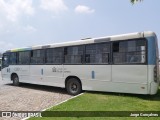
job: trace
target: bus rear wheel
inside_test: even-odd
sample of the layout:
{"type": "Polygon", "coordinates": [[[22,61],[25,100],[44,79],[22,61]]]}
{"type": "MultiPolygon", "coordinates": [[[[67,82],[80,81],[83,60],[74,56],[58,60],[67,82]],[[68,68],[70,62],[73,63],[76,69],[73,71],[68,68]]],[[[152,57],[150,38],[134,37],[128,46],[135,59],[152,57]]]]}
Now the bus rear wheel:
{"type": "Polygon", "coordinates": [[[15,86],[19,86],[19,79],[17,75],[14,75],[13,78],[13,85],[15,86]]]}
{"type": "Polygon", "coordinates": [[[79,80],[75,78],[71,78],[67,81],[66,86],[67,92],[71,95],[78,95],[80,92],[81,94],[82,88],[81,84],[79,80]]]}

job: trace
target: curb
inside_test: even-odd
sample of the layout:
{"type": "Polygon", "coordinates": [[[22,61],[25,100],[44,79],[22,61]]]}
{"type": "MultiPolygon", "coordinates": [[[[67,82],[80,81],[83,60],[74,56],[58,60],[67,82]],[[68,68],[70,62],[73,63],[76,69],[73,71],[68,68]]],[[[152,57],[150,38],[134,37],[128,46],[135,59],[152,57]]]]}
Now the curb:
{"type": "MultiPolygon", "coordinates": [[[[79,94],[68,99],[54,105],[42,110],[41,112],[46,111],[46,110],[59,105],[68,101],[79,96],[83,95],[85,93],[80,93],[82,94],[79,94]]],[[[31,117],[27,117],[22,119],[20,120],[26,120],[30,118],[31,117]]]]}

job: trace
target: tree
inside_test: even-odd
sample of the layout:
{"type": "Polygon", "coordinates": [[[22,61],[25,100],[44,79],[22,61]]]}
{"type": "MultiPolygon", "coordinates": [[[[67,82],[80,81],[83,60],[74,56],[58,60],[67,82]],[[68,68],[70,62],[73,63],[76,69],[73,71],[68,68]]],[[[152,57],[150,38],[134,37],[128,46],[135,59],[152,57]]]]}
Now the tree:
{"type": "Polygon", "coordinates": [[[141,2],[143,0],[130,0],[132,4],[135,4],[137,2],[141,2]]]}

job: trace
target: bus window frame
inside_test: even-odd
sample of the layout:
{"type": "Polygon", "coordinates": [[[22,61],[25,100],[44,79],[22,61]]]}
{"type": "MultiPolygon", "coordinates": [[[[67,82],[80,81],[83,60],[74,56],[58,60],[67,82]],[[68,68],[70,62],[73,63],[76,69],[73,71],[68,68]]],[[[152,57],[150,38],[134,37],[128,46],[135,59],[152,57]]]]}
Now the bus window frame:
{"type": "Polygon", "coordinates": [[[104,42],[96,43],[85,44],[85,49],[84,53],[86,53],[86,46],[89,45],[101,44],[105,44],[105,43],[109,45],[110,49],[110,51],[106,54],[110,54],[108,55],[109,59],[108,57],[108,63],[86,63],[85,55],[87,54],[84,54],[84,65],[111,65],[112,61],[111,63],[111,58],[112,54],[111,56],[112,52],[111,50],[113,49],[111,49],[112,45],[111,46],[111,41],[108,42],[104,42]]]}
{"type": "Polygon", "coordinates": [[[2,57],[2,64],[1,69],[8,67],[9,67],[10,63],[9,65],[9,53],[4,53],[2,57]],[[4,58],[4,56],[7,56],[8,58],[8,62],[7,66],[4,66],[3,62],[4,58]]]}
{"type": "MultiPolygon", "coordinates": [[[[7,52],[3,54],[3,56],[6,55],[10,57],[9,53],[16,53],[17,57],[17,63],[15,64],[10,64],[10,61],[8,61],[8,66],[11,65],[147,65],[148,63],[148,42],[146,38],[134,38],[136,39],[120,40],[105,42],[96,43],[82,44],[78,45],[64,46],[60,47],[46,48],[39,49],[29,50],[23,51],[11,52],[7,52]],[[113,44],[114,42],[131,41],[137,41],[137,39],[140,39],[145,40],[146,45],[145,48],[145,62],[143,63],[127,63],[117,64],[113,63],[113,44]],[[108,63],[86,63],[85,57],[86,53],[86,47],[87,45],[104,44],[104,43],[109,45],[110,49],[110,51],[106,54],[110,54],[108,55],[109,59],[108,57],[108,63]],[[82,63],[65,63],[65,48],[70,47],[75,47],[77,46],[82,46],[83,48],[82,63]],[[55,49],[57,48],[61,48],[64,50],[62,50],[63,52],[62,63],[46,63],[47,53],[46,51],[49,49],[55,49]],[[36,50],[44,50],[44,58],[43,63],[36,64],[32,63],[31,62],[31,52],[36,50]],[[29,64],[19,64],[19,53],[22,52],[30,52],[29,64]]],[[[135,52],[139,52],[141,51],[137,51],[135,52]]]]}
{"type": "Polygon", "coordinates": [[[17,54],[17,64],[15,65],[30,65],[31,55],[31,50],[28,50],[24,51],[18,51],[17,54]],[[29,63],[27,64],[19,64],[19,53],[21,53],[22,52],[29,52],[29,63]]]}
{"type": "Polygon", "coordinates": [[[37,49],[29,50],[30,52],[30,58],[29,65],[45,65],[46,63],[46,59],[45,61],[46,55],[46,51],[45,50],[47,50],[43,48],[41,49],[37,49]],[[43,63],[37,63],[39,64],[31,63],[31,52],[36,51],[38,50],[44,50],[44,53],[43,63]]]}
{"type": "MultiPolygon", "coordinates": [[[[146,38],[137,38],[133,39],[123,40],[111,41],[112,51],[111,50],[112,54],[110,55],[112,55],[111,59],[112,57],[112,65],[148,65],[148,42],[146,38]],[[145,49],[145,62],[143,63],[127,63],[123,64],[125,63],[119,64],[117,64],[113,62],[114,58],[113,60],[113,43],[118,42],[127,41],[125,42],[132,41],[137,41],[139,39],[140,41],[140,39],[145,41],[145,45],[146,43],[145,47],[146,51],[145,49]]],[[[141,51],[137,51],[135,52],[139,52],[141,51]]]]}
{"type": "Polygon", "coordinates": [[[63,65],[64,63],[64,47],[55,47],[51,48],[47,48],[43,50],[45,50],[45,60],[44,64],[47,65],[63,65]],[[60,63],[49,63],[45,62],[47,61],[47,50],[52,49],[58,49],[56,48],[61,48],[63,53],[62,60],[62,62],[60,63]]]}
{"type": "Polygon", "coordinates": [[[9,65],[17,65],[19,61],[18,62],[19,58],[18,60],[19,54],[19,52],[10,52],[9,55],[9,65]],[[12,53],[16,53],[16,64],[10,64],[10,54],[12,53]]]}
{"type": "Polygon", "coordinates": [[[85,58],[84,54],[85,56],[85,44],[80,44],[82,45],[78,45],[64,46],[63,49],[63,63],[61,64],[66,65],[84,65],[85,63],[84,59],[85,60],[84,56],[85,58]],[[69,47],[77,47],[78,46],[82,46],[83,50],[82,60],[81,63],[65,63],[65,49],[69,47]]]}

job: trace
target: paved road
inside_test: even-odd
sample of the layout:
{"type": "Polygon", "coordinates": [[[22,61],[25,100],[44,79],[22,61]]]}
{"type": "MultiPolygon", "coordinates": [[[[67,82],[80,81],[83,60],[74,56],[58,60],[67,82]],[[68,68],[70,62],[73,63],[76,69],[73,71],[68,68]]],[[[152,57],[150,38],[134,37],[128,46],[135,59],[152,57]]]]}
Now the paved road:
{"type": "MultiPolygon", "coordinates": [[[[9,82],[2,81],[1,76],[0,78],[0,111],[40,111],[44,109],[54,105],[63,101],[70,98],[71,96],[67,94],[66,90],[65,89],[57,88],[53,87],[36,85],[26,84],[21,84],[21,86],[19,87],[12,86],[12,84],[13,83],[9,82]]],[[[1,117],[0,120],[2,119],[1,117]]]]}

